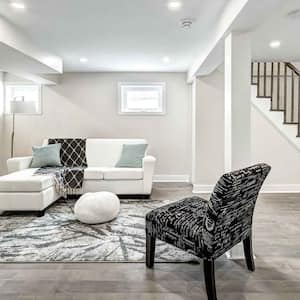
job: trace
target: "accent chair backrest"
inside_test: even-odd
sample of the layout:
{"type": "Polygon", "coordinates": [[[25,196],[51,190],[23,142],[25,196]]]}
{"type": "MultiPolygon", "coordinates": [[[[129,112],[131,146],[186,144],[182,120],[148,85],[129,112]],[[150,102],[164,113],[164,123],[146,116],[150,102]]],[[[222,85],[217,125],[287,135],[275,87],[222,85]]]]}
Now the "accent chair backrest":
{"type": "Polygon", "coordinates": [[[208,252],[212,253],[214,257],[218,257],[227,251],[233,246],[243,240],[251,234],[253,213],[258,195],[262,185],[271,168],[268,164],[258,164],[253,166],[225,174],[218,181],[211,196],[208,207],[207,216],[205,223],[207,241],[209,246],[208,252]]]}

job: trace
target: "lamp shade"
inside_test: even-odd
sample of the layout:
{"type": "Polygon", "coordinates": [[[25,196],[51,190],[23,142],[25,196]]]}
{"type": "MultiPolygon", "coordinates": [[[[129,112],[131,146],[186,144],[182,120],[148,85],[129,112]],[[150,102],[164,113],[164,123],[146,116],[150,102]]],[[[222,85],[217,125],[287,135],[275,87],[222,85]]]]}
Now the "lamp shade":
{"type": "Polygon", "coordinates": [[[12,101],[10,102],[11,108],[11,113],[14,114],[32,114],[37,113],[36,101],[12,101]]]}

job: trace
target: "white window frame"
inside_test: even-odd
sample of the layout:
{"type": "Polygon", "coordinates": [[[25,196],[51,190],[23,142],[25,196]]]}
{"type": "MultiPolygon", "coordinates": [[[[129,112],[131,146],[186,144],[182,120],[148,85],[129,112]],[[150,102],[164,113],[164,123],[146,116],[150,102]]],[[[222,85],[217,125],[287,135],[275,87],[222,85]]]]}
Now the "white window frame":
{"type": "Polygon", "coordinates": [[[4,114],[8,115],[12,115],[12,114],[7,108],[6,89],[7,86],[37,86],[38,88],[38,98],[39,96],[38,103],[38,109],[36,113],[23,113],[20,115],[41,115],[42,113],[42,85],[40,84],[28,82],[17,82],[13,81],[15,82],[4,82],[3,94],[3,98],[4,102],[3,109],[4,114]]]}
{"type": "Polygon", "coordinates": [[[119,82],[118,85],[118,113],[121,115],[136,115],[153,116],[157,115],[157,116],[166,114],[166,83],[164,82],[119,82]],[[158,112],[148,111],[146,110],[142,111],[130,111],[130,112],[121,110],[123,106],[122,91],[122,87],[124,87],[125,86],[130,86],[135,87],[137,86],[146,87],[148,86],[153,87],[157,86],[162,88],[161,106],[162,110],[162,111],[158,112]]]}

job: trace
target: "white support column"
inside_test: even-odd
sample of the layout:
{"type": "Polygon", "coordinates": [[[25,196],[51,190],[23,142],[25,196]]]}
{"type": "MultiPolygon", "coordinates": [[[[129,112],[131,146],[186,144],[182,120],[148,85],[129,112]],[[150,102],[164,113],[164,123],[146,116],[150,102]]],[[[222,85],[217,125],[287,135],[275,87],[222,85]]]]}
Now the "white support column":
{"type": "Polygon", "coordinates": [[[230,33],[225,41],[225,171],[229,171],[250,165],[251,159],[251,83],[251,73],[250,69],[251,63],[251,47],[249,34],[244,34],[230,33]]]}
{"type": "MultiPolygon", "coordinates": [[[[225,171],[228,172],[251,165],[251,77],[251,46],[249,34],[245,33],[230,33],[225,40],[225,128],[225,171]]],[[[242,247],[239,245],[230,252],[232,258],[239,258],[243,256],[242,247]]]]}
{"type": "Polygon", "coordinates": [[[197,79],[195,76],[192,81],[191,87],[191,91],[192,111],[192,181],[193,185],[196,182],[198,169],[197,171],[197,147],[198,141],[197,136],[198,136],[197,115],[197,79]]]}

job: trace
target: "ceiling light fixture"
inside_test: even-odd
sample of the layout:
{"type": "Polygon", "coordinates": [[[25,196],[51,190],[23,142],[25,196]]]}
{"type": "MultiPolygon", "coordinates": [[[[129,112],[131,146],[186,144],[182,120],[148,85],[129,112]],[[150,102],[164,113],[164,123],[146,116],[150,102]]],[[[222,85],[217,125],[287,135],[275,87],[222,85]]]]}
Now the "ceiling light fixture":
{"type": "Polygon", "coordinates": [[[281,46],[281,42],[278,40],[273,40],[275,41],[271,41],[269,45],[270,47],[276,49],[274,48],[279,48],[281,46]]]}
{"type": "Polygon", "coordinates": [[[162,57],[164,58],[162,59],[165,64],[168,64],[170,62],[170,58],[168,56],[164,56],[166,57],[162,57]]]}
{"type": "Polygon", "coordinates": [[[181,28],[186,29],[191,29],[193,24],[195,21],[195,19],[190,18],[187,18],[180,20],[180,24],[181,28]]]}
{"type": "Polygon", "coordinates": [[[168,9],[174,11],[180,10],[182,6],[182,3],[180,1],[174,0],[173,1],[169,1],[167,7],[168,5],[168,9]]]}
{"type": "Polygon", "coordinates": [[[25,9],[25,5],[23,3],[19,2],[13,2],[12,1],[11,6],[17,9],[25,9]]]}
{"type": "Polygon", "coordinates": [[[82,63],[85,63],[89,60],[87,58],[83,57],[81,58],[80,59],[81,64],[82,63]]]}

